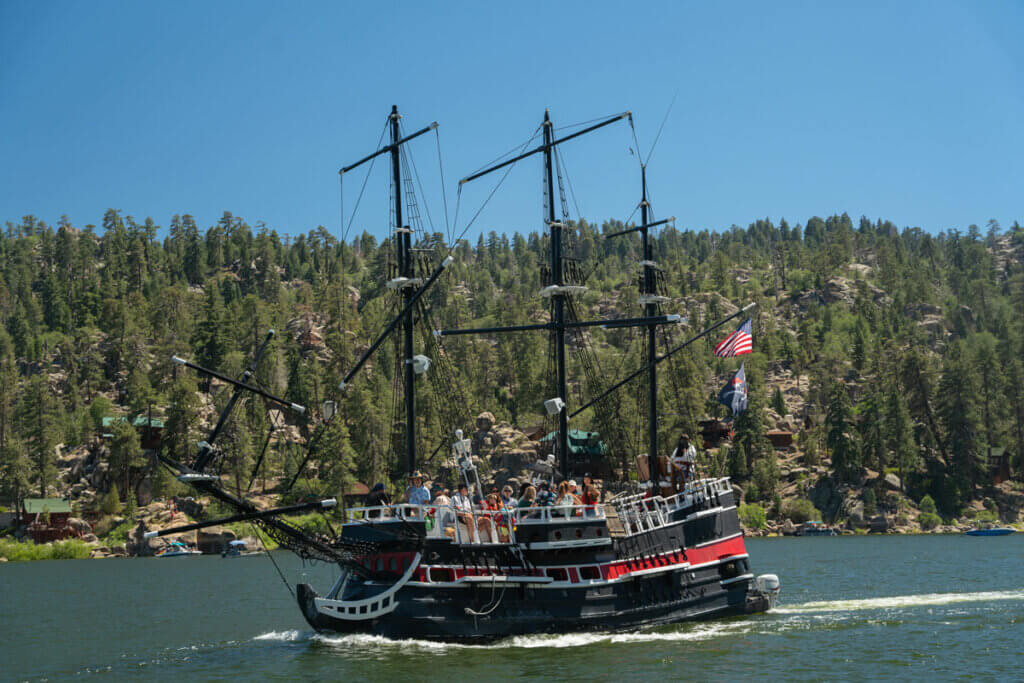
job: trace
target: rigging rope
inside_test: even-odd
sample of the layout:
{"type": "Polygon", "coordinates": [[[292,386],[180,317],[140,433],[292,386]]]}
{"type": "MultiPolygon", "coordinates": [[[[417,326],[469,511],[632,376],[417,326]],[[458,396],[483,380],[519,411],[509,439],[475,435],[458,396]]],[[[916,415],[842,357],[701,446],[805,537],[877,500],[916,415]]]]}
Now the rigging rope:
{"type": "MultiPolygon", "coordinates": [[[[343,241],[347,241],[347,236],[350,230],[364,193],[373,167],[377,158],[374,158],[367,169],[356,203],[349,221],[347,225],[343,227],[342,237],[343,241]]],[[[388,127],[386,122],[377,144],[378,151],[388,127]]],[[[344,225],[344,213],[343,209],[344,205],[343,192],[342,190],[342,220],[344,225]]],[[[341,182],[341,187],[343,191],[343,180],[344,174],[340,174],[341,182]]]]}

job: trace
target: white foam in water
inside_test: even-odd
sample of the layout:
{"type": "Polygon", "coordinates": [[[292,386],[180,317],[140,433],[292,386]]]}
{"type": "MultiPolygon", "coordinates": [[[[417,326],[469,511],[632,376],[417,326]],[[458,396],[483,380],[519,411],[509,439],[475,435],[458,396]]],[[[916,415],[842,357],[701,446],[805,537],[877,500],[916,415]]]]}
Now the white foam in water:
{"type": "Polygon", "coordinates": [[[554,635],[519,636],[484,645],[471,645],[410,639],[404,640],[393,640],[381,636],[362,634],[339,636],[306,633],[297,631],[271,632],[257,636],[255,640],[271,640],[291,642],[308,638],[333,647],[358,649],[363,652],[375,650],[410,650],[424,652],[441,652],[460,649],[523,649],[581,647],[602,643],[626,643],[678,641],[701,641],[724,635],[747,633],[751,627],[750,622],[731,622],[683,626],[676,630],[626,633],[577,633],[554,635]]]}
{"type": "Polygon", "coordinates": [[[797,605],[774,608],[771,613],[782,614],[794,614],[820,612],[834,612],[915,607],[977,602],[990,602],[1016,600],[1024,600],[1024,589],[1013,591],[994,591],[967,593],[944,593],[905,595],[875,598],[830,601],[810,602],[797,605]]]}
{"type": "Polygon", "coordinates": [[[310,634],[297,630],[290,630],[286,631],[274,631],[255,636],[253,640],[265,640],[272,641],[291,642],[306,638],[310,634]]]}

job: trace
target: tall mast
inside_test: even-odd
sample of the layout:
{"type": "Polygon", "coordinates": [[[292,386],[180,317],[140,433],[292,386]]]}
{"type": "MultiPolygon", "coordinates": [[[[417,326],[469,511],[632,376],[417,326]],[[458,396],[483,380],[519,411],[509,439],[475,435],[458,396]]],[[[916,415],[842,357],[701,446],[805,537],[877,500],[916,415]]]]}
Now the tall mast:
{"type": "MultiPolygon", "coordinates": [[[[656,342],[656,325],[647,325],[648,364],[648,401],[649,405],[648,426],[648,459],[652,493],[656,490],[660,473],[658,458],[657,407],[657,365],[653,361],[657,357],[656,342]]],[[[652,248],[649,238],[649,203],[647,197],[646,166],[641,164],[642,193],[641,212],[643,259],[643,293],[646,297],[645,316],[650,317],[657,315],[657,306],[653,299],[655,292],[655,279],[652,248]]]]}
{"type": "MultiPolygon", "coordinates": [[[[405,312],[402,324],[403,330],[404,391],[406,422],[405,435],[405,451],[408,474],[411,475],[416,469],[415,438],[415,391],[413,361],[414,318],[412,308],[407,305],[415,292],[413,288],[407,286],[402,288],[405,312]]],[[[393,105],[390,116],[391,128],[391,160],[394,188],[396,239],[399,277],[411,281],[413,274],[413,265],[411,255],[411,229],[403,225],[402,214],[402,184],[400,160],[400,144],[399,116],[397,105],[393,105]]]]}
{"type": "Polygon", "coordinates": [[[568,426],[568,400],[565,349],[565,331],[564,318],[565,294],[561,288],[564,284],[561,253],[563,224],[556,220],[553,173],[553,125],[550,119],[549,110],[545,110],[543,126],[545,177],[548,202],[547,221],[550,232],[551,252],[551,276],[554,287],[552,295],[553,305],[553,322],[555,337],[555,353],[558,397],[564,405],[558,414],[559,423],[557,448],[560,460],[560,468],[563,477],[569,477],[568,426]]]}

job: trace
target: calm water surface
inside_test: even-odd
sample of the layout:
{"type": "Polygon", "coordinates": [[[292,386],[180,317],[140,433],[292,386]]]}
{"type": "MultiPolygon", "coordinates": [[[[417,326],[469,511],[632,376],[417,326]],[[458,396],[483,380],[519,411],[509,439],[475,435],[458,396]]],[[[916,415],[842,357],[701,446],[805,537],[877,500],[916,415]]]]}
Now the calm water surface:
{"type": "MultiPolygon", "coordinates": [[[[756,573],[777,572],[783,584],[781,605],[771,614],[612,635],[595,634],[518,638],[488,646],[454,646],[413,641],[397,642],[371,637],[333,637],[312,634],[268,557],[225,560],[218,557],[0,563],[0,679],[162,679],[195,680],[237,678],[335,680],[486,680],[515,677],[541,680],[726,679],[941,679],[1024,680],[1024,533],[1004,538],[951,536],[752,539],[747,542],[756,573]]],[[[322,590],[331,582],[330,567],[303,567],[288,554],[276,555],[290,581],[309,580],[322,590]]]]}

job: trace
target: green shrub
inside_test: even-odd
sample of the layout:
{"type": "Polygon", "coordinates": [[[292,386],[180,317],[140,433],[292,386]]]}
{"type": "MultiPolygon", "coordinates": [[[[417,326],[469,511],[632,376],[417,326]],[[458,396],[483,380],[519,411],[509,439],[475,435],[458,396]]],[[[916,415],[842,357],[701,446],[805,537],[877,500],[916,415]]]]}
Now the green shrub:
{"type": "Polygon", "coordinates": [[[767,520],[766,512],[761,506],[754,504],[744,504],[739,506],[738,513],[740,519],[743,525],[749,529],[760,530],[765,528],[767,520]]]}
{"type": "Polygon", "coordinates": [[[862,499],[864,503],[864,512],[866,516],[873,516],[877,514],[877,500],[876,495],[873,489],[867,487],[862,494],[862,499]]]}
{"type": "Polygon", "coordinates": [[[936,513],[930,512],[922,512],[918,517],[918,522],[923,530],[930,530],[935,528],[941,524],[942,520],[936,513]]]}
{"type": "Polygon", "coordinates": [[[981,522],[989,522],[994,523],[999,521],[998,515],[994,512],[990,510],[986,509],[978,512],[975,517],[976,521],[981,522]]]}
{"type": "Polygon", "coordinates": [[[802,523],[808,521],[817,520],[821,520],[821,514],[809,499],[794,499],[785,501],[782,508],[782,515],[788,518],[795,523],[802,523]]]}
{"type": "Polygon", "coordinates": [[[121,513],[122,508],[120,500],[119,492],[115,483],[109,492],[102,497],[100,504],[100,508],[103,513],[112,515],[121,513]]]}
{"type": "Polygon", "coordinates": [[[107,545],[121,545],[127,542],[128,533],[131,527],[131,522],[127,520],[108,531],[104,538],[107,545]]]}
{"type": "Polygon", "coordinates": [[[935,502],[931,496],[926,494],[920,501],[918,507],[922,513],[936,514],[937,510],[935,502]]]}
{"type": "Polygon", "coordinates": [[[60,559],[84,559],[89,557],[91,549],[88,545],[79,540],[71,540],[39,545],[29,542],[22,542],[0,539],[0,556],[12,561],[22,561],[60,559]]]}

